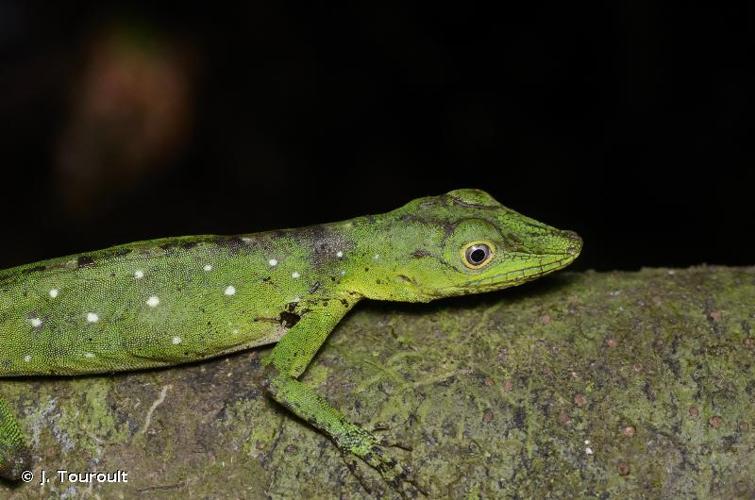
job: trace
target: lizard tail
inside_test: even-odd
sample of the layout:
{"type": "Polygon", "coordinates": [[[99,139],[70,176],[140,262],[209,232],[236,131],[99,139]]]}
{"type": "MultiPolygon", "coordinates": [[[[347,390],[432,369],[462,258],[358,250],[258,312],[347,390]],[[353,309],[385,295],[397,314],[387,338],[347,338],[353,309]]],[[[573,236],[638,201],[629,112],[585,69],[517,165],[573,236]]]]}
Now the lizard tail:
{"type": "Polygon", "coordinates": [[[12,481],[17,481],[21,478],[22,472],[30,470],[31,466],[31,456],[30,451],[25,442],[24,436],[19,427],[17,422],[10,409],[3,399],[0,397],[0,478],[12,481]]]}

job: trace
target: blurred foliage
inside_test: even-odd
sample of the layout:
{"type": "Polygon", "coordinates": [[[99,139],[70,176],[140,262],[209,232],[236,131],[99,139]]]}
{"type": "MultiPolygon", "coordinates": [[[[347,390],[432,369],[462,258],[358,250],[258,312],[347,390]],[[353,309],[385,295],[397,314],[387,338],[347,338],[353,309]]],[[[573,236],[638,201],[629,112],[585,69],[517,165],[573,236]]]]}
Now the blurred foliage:
{"type": "Polygon", "coordinates": [[[71,99],[71,110],[59,140],[56,161],[57,188],[62,196],[66,210],[77,217],[84,217],[100,211],[103,204],[115,196],[130,192],[147,178],[160,175],[163,170],[176,166],[175,159],[185,147],[189,137],[193,115],[193,62],[190,50],[154,31],[143,27],[141,32],[131,28],[115,26],[104,30],[89,42],[88,54],[71,99]]]}

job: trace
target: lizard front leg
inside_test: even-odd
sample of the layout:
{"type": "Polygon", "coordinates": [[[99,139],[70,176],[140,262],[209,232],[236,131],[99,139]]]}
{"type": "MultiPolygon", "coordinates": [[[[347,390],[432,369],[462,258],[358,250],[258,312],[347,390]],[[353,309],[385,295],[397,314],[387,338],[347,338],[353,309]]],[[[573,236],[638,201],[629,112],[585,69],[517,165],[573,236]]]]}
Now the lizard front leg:
{"type": "Polygon", "coordinates": [[[31,463],[30,452],[26,444],[25,439],[16,420],[6,402],[0,397],[0,478],[12,481],[18,481],[21,477],[22,472],[30,469],[31,463]]]}
{"type": "Polygon", "coordinates": [[[347,420],[343,414],[334,408],[322,397],[297,379],[305,370],[330,332],[347,311],[339,301],[330,301],[331,306],[319,308],[304,315],[300,321],[283,336],[266,361],[266,388],[273,398],[298,416],[330,437],[342,451],[353,454],[377,470],[388,483],[402,492],[414,492],[420,491],[408,480],[410,470],[391,457],[381,440],[370,432],[347,420]]]}

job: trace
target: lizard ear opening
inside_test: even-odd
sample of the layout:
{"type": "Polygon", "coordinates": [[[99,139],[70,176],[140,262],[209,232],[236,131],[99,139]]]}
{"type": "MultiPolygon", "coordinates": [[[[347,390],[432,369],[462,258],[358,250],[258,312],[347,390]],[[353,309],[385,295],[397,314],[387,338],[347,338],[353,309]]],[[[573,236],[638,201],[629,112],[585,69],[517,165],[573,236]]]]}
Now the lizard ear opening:
{"type": "Polygon", "coordinates": [[[462,248],[461,252],[463,264],[470,269],[476,270],[485,267],[491,262],[493,257],[495,254],[495,247],[491,242],[485,241],[470,242],[462,248]]]}

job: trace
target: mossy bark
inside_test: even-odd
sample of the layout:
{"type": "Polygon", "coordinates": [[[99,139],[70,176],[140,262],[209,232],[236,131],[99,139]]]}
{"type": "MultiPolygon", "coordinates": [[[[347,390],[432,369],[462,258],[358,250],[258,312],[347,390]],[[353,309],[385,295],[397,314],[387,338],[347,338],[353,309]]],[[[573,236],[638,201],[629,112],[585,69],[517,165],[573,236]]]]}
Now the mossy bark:
{"type": "MultiPolygon", "coordinates": [[[[648,269],[633,273],[562,273],[516,289],[428,304],[362,304],[337,327],[304,378],[356,422],[371,427],[387,424],[386,436],[414,448],[396,453],[415,470],[418,482],[434,497],[688,497],[751,498],[755,496],[755,268],[698,267],[686,270],[648,269]]],[[[23,498],[51,497],[154,498],[362,497],[386,488],[372,471],[360,466],[353,473],[328,439],[286,413],[263,394],[260,361],[266,348],[223,359],[174,369],[105,377],[58,379],[0,380],[0,391],[17,410],[33,445],[35,480],[15,487],[0,484],[0,497],[23,498]],[[56,470],[80,472],[127,472],[128,483],[61,483],[56,470]],[[43,469],[50,482],[38,484],[43,469]]]]}

